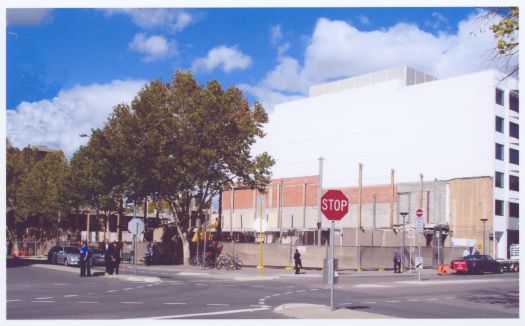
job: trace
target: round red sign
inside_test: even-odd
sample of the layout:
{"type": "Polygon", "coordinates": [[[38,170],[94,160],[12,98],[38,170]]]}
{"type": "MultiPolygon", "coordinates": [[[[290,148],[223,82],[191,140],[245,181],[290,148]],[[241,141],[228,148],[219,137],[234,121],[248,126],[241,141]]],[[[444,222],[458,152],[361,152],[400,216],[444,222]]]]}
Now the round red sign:
{"type": "Polygon", "coordinates": [[[349,200],[343,192],[339,190],[329,190],[321,197],[321,211],[325,216],[329,220],[341,220],[348,212],[349,204],[349,200]]]}
{"type": "Polygon", "coordinates": [[[416,216],[419,217],[423,216],[423,210],[421,209],[417,209],[416,212],[416,216]]]}

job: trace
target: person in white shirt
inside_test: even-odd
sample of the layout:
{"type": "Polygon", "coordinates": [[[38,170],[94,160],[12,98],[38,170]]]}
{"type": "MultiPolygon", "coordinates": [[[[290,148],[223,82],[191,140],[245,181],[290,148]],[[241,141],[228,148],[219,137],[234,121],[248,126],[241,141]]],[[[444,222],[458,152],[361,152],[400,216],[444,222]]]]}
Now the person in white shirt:
{"type": "Polygon", "coordinates": [[[467,247],[463,252],[462,257],[464,258],[470,255],[470,252],[467,247]]]}

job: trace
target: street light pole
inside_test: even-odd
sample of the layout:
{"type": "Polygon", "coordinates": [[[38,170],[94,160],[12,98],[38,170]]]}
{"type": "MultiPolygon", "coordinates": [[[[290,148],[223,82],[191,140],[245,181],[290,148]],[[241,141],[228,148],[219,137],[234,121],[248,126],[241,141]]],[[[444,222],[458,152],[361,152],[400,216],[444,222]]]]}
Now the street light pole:
{"type": "Polygon", "coordinates": [[[400,216],[401,214],[403,218],[402,223],[402,242],[401,261],[401,268],[404,272],[404,258],[405,240],[405,218],[407,214],[408,216],[408,212],[400,212],[400,216]]]}
{"type": "Polygon", "coordinates": [[[481,219],[480,219],[483,224],[483,254],[486,255],[486,242],[485,244],[486,236],[486,228],[485,230],[487,220],[488,220],[487,218],[483,218],[481,219]]]}

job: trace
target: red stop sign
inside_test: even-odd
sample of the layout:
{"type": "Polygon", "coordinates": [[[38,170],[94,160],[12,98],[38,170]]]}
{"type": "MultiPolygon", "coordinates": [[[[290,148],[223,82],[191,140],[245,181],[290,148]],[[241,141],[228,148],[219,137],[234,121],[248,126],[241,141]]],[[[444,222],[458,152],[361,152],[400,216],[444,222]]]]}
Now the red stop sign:
{"type": "Polygon", "coordinates": [[[417,209],[416,212],[416,216],[419,217],[423,216],[423,210],[421,209],[417,209]]]}
{"type": "Polygon", "coordinates": [[[321,197],[321,211],[325,216],[329,220],[340,220],[348,213],[349,201],[345,194],[339,190],[329,190],[321,197]]]}

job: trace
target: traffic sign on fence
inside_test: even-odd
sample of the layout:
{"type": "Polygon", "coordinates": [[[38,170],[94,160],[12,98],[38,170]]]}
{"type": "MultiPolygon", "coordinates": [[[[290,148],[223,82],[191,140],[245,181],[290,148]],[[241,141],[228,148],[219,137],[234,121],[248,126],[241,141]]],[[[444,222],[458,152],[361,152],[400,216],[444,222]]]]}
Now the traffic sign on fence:
{"type": "Polygon", "coordinates": [[[321,197],[321,211],[325,216],[329,220],[341,220],[348,212],[349,204],[349,200],[343,192],[339,190],[329,190],[321,197]]]}
{"type": "Polygon", "coordinates": [[[142,234],[144,231],[144,222],[140,219],[135,217],[129,221],[128,226],[128,230],[131,234],[135,235],[142,234]]]}
{"type": "Polygon", "coordinates": [[[418,233],[422,233],[424,228],[423,221],[423,210],[421,209],[417,209],[416,212],[416,219],[415,226],[416,230],[418,233]]]}
{"type": "Polygon", "coordinates": [[[418,269],[423,269],[423,257],[415,257],[415,268],[418,269]]]}

